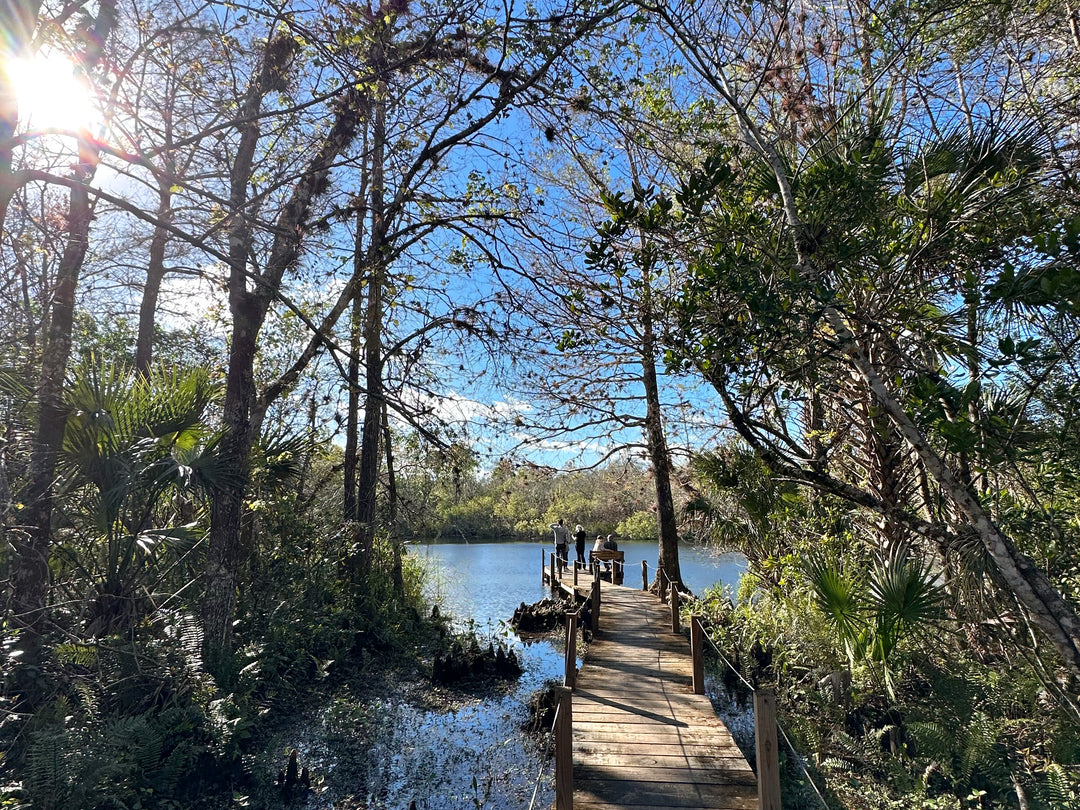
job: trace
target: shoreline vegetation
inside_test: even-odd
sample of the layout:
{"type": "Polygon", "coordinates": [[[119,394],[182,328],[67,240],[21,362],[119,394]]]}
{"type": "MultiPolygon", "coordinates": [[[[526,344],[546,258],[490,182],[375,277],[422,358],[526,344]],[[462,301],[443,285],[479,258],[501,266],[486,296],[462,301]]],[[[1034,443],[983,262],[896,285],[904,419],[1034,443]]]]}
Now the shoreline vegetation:
{"type": "Polygon", "coordinates": [[[309,750],[332,747],[333,787],[342,807],[367,807],[364,797],[368,778],[386,778],[387,762],[373,761],[366,752],[391,706],[406,714],[445,715],[504,696],[522,672],[518,656],[503,640],[476,630],[469,621],[453,630],[451,617],[419,596],[425,572],[405,557],[406,592],[383,603],[375,613],[323,603],[279,626],[267,625],[262,643],[244,650],[230,693],[214,687],[199,666],[195,630],[143,628],[125,638],[98,638],[77,646],[58,643],[46,676],[53,679],[46,709],[17,727],[14,715],[7,715],[4,764],[8,780],[0,788],[0,808],[171,807],[198,808],[298,806],[329,789],[325,758],[308,756],[309,750]],[[21,755],[23,766],[10,768],[21,755]]]}

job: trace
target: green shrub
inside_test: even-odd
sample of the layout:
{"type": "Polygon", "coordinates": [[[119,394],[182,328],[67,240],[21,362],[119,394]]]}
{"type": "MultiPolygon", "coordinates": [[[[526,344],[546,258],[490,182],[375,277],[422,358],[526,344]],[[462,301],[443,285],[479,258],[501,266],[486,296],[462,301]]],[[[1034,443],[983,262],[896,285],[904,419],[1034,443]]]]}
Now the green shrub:
{"type": "Polygon", "coordinates": [[[656,540],[658,530],[655,514],[645,511],[637,511],[617,525],[616,532],[619,536],[631,540],[656,540]]]}

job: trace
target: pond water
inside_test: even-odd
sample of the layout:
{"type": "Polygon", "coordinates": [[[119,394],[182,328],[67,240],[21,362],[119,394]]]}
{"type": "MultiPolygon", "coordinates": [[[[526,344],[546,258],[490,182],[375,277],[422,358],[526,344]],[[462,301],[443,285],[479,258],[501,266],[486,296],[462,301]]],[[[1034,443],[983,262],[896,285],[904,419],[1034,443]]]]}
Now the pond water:
{"type": "MultiPolygon", "coordinates": [[[[549,594],[541,583],[541,551],[553,551],[553,545],[535,542],[482,543],[444,543],[409,546],[411,552],[426,561],[432,574],[427,595],[460,620],[470,620],[483,627],[498,628],[500,621],[508,621],[519,604],[536,602],[549,594]]],[[[745,558],[738,554],[719,554],[708,549],[686,546],[679,549],[680,569],[684,583],[699,596],[711,585],[722,584],[735,589],[746,568],[745,558]]],[[[647,562],[650,582],[656,571],[657,547],[655,542],[630,541],[620,542],[619,547],[625,553],[626,569],[624,584],[634,587],[641,586],[640,565],[642,560],[647,562]]]]}
{"type": "MultiPolygon", "coordinates": [[[[428,597],[453,617],[455,625],[514,645],[525,670],[521,678],[506,694],[468,702],[451,712],[423,710],[404,701],[389,700],[362,706],[343,698],[327,705],[299,739],[300,754],[325,777],[322,789],[306,803],[309,808],[409,808],[412,801],[418,810],[455,810],[463,807],[518,810],[551,806],[554,800],[552,764],[538,740],[523,731],[529,699],[549,679],[562,679],[562,650],[550,641],[522,642],[507,625],[518,604],[535,602],[550,594],[541,584],[541,549],[551,550],[550,544],[510,543],[414,545],[408,551],[424,560],[431,572],[428,597]],[[376,742],[359,751],[354,740],[358,717],[365,717],[366,737],[376,742]]],[[[746,566],[740,555],[717,555],[699,548],[680,548],[680,565],[685,583],[698,594],[714,583],[735,587],[746,566]]],[[[619,543],[627,559],[626,584],[640,586],[640,560],[647,560],[651,577],[655,571],[656,543],[619,543]]]]}

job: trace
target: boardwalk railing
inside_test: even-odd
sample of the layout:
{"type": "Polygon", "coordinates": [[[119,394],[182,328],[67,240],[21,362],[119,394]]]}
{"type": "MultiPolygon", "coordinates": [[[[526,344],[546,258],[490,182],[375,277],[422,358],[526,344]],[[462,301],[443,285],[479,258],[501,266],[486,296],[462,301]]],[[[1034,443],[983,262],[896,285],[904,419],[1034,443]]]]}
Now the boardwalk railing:
{"type": "Polygon", "coordinates": [[[556,794],[555,810],[573,810],[573,772],[572,757],[573,747],[572,724],[572,689],[566,686],[557,688],[558,698],[558,705],[554,729],[556,765],[555,770],[556,794]]]}
{"type": "Polygon", "coordinates": [[[755,746],[759,800],[759,810],[781,810],[781,800],[779,774],[778,724],[776,714],[776,695],[773,689],[757,689],[744,679],[705,633],[700,615],[692,613],[690,631],[694,692],[704,694],[704,649],[707,640],[727,666],[739,677],[753,694],[755,746]]]}
{"type": "Polygon", "coordinates": [[[542,549],[542,584],[548,584],[553,589],[559,589],[575,600],[580,600],[589,605],[590,630],[594,633],[598,632],[601,606],[601,581],[599,569],[594,567],[592,572],[593,576],[588,597],[584,596],[583,586],[579,585],[579,572],[581,569],[576,561],[571,566],[563,567],[560,560],[555,553],[542,549]],[[572,584],[564,581],[563,572],[572,567],[572,584]]]}
{"type": "Polygon", "coordinates": [[[575,686],[577,669],[576,664],[576,654],[578,625],[581,609],[566,614],[566,636],[564,656],[564,686],[571,689],[575,686]]]}
{"type": "MultiPolygon", "coordinates": [[[[577,611],[567,613],[564,686],[558,687],[558,706],[554,725],[555,755],[556,810],[573,810],[572,717],[572,693],[577,680],[576,643],[583,605],[577,611]]],[[[760,810],[780,810],[779,760],[775,694],[774,690],[754,689],[755,746],[757,758],[757,781],[760,810]]],[[[704,694],[704,650],[707,637],[699,615],[693,614],[689,629],[692,663],[692,686],[694,694],[704,694]]],[[[550,554],[550,567],[544,550],[542,554],[542,580],[553,588],[559,588],[580,599],[585,598],[579,582],[579,564],[573,563],[572,585],[563,582],[563,564],[554,552],[550,554]]],[[[681,634],[680,607],[683,598],[663,568],[657,567],[659,600],[670,605],[672,633],[681,634]]],[[[585,603],[590,607],[592,632],[599,633],[601,583],[599,568],[594,565],[589,597],[585,603]]],[[[647,561],[642,560],[642,590],[649,590],[647,561]]]]}

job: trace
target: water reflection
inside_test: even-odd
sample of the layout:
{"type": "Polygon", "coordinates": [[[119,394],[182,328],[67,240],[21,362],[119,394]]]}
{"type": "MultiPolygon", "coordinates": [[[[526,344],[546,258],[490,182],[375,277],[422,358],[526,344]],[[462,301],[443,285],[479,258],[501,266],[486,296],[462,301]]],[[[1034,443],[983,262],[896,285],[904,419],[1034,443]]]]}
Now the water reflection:
{"type": "MultiPolygon", "coordinates": [[[[522,601],[532,603],[547,595],[547,590],[541,586],[541,552],[553,550],[550,544],[514,542],[478,544],[446,543],[411,546],[410,551],[425,560],[433,574],[428,593],[429,599],[436,601],[460,620],[469,621],[496,631],[522,601]]],[[[738,554],[717,554],[708,549],[687,546],[679,549],[680,569],[684,583],[698,595],[714,584],[727,585],[734,589],[746,568],[745,558],[738,554]]],[[[625,584],[634,587],[641,586],[641,560],[647,562],[650,579],[655,575],[657,547],[655,542],[630,541],[620,543],[619,548],[625,552],[626,566],[625,584]]]]}
{"type": "MultiPolygon", "coordinates": [[[[523,732],[529,697],[548,679],[562,678],[562,651],[549,641],[522,643],[506,623],[520,602],[535,602],[549,594],[541,584],[541,549],[551,549],[538,543],[501,543],[497,544],[435,544],[410,547],[410,552],[424,559],[432,573],[427,596],[453,617],[459,628],[470,627],[483,637],[496,637],[515,645],[525,671],[520,680],[507,694],[466,703],[449,712],[424,710],[400,699],[358,704],[344,696],[323,708],[316,722],[303,730],[299,742],[303,760],[311,762],[325,779],[322,789],[309,799],[308,808],[406,808],[414,801],[418,810],[455,810],[463,807],[515,810],[528,808],[541,773],[534,807],[550,807],[554,800],[552,765],[534,739],[523,732]]],[[[702,549],[680,548],[681,569],[685,583],[698,594],[714,583],[735,586],[746,565],[739,555],[714,555],[702,549]]],[[[655,569],[655,543],[620,543],[627,555],[627,585],[640,585],[640,560],[647,560],[651,577],[655,569]]]]}

